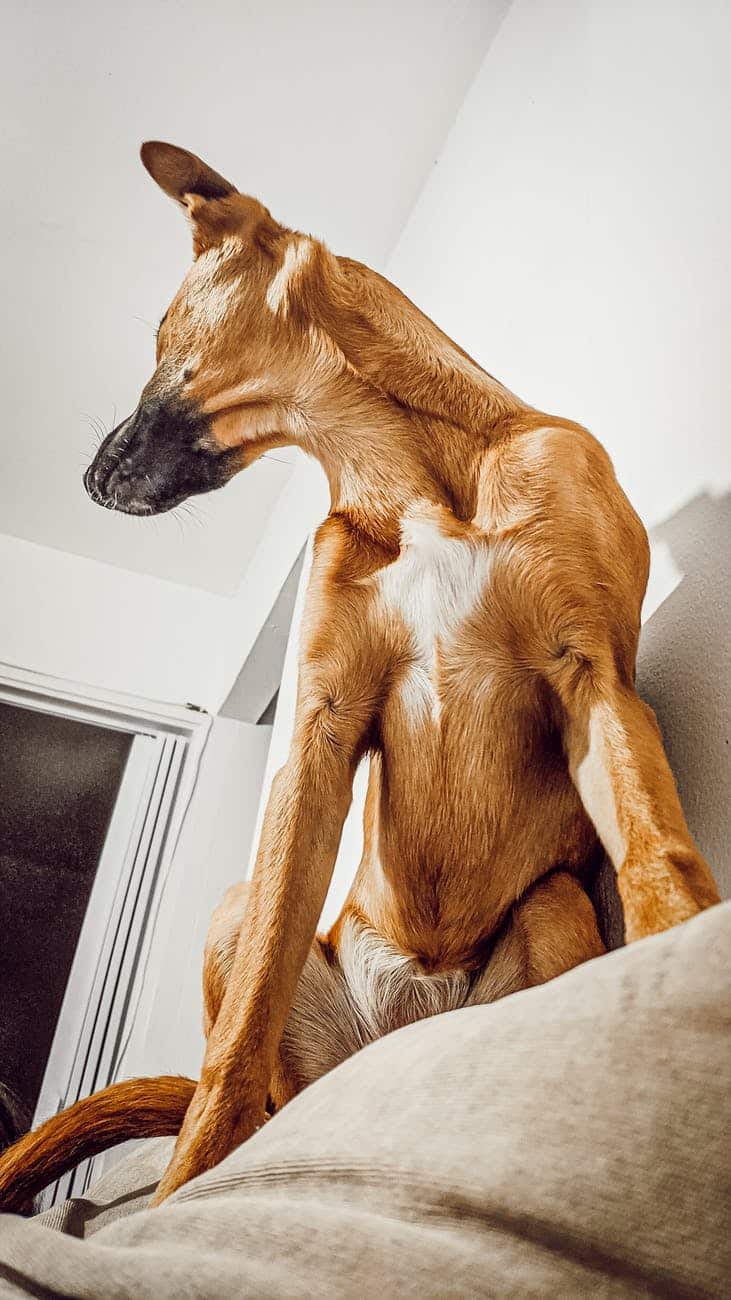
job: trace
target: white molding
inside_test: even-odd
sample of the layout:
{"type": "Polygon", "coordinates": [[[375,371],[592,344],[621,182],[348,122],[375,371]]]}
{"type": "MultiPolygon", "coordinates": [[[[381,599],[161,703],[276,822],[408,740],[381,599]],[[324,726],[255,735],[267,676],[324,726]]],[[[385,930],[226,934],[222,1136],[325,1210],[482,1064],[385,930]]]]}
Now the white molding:
{"type": "Polygon", "coordinates": [[[103,979],[105,950],[113,941],[113,920],[120,909],[118,896],[128,877],[127,862],[131,847],[139,835],[137,824],[144,816],[146,796],[148,802],[150,780],[157,762],[158,743],[152,737],[141,735],[134,737],[99,860],[67,983],[35,1110],[34,1124],[38,1124],[65,1106],[72,1097],[74,1074],[81,1066],[80,1058],[91,1032],[90,1020],[97,1015],[98,1001],[93,1000],[95,982],[103,979]]]}
{"type": "MultiPolygon", "coordinates": [[[[0,702],[130,733],[134,737],[100,858],[63,999],[36,1108],[35,1123],[90,1092],[113,1081],[120,1068],[139,1010],[151,945],[172,868],[175,849],[194,786],[212,720],[208,714],[193,709],[84,685],[0,662],[0,702]]],[[[45,1206],[86,1186],[94,1163],[88,1162],[61,1180],[44,1198],[45,1206]]]]}
{"type": "Polygon", "coordinates": [[[34,709],[89,721],[127,731],[156,733],[174,731],[192,736],[199,732],[206,733],[210,725],[210,715],[199,708],[147,699],[133,695],[53,676],[13,664],[0,661],[0,698],[34,709]]]}

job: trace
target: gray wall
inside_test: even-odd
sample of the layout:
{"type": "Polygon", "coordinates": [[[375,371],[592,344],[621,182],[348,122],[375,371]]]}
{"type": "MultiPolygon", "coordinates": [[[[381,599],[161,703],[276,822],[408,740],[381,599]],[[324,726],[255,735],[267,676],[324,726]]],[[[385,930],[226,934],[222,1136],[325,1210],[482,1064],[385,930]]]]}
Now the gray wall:
{"type": "Polygon", "coordinates": [[[652,533],[652,539],[668,544],[674,561],[684,576],[678,586],[650,618],[642,633],[638,669],[638,685],[641,695],[655,709],[691,831],[713,869],[723,896],[731,896],[731,854],[729,850],[729,808],[731,801],[731,720],[729,712],[731,596],[729,562],[731,555],[731,495],[698,495],[652,533]]]}

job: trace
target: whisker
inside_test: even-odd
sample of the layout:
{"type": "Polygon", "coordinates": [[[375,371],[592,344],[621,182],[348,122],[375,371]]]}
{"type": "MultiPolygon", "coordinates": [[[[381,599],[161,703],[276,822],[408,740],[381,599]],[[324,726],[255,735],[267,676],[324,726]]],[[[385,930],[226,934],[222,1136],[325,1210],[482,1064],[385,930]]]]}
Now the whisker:
{"type": "Polygon", "coordinates": [[[204,522],[197,512],[195,505],[189,501],[184,503],[183,503],[181,507],[186,516],[194,522],[198,527],[203,528],[204,526],[204,522]]]}
{"type": "Polygon", "coordinates": [[[158,327],[155,323],[144,318],[138,315],[133,315],[131,318],[147,326],[156,337],[158,331],[158,327]]]}
{"type": "Polygon", "coordinates": [[[184,531],[183,527],[182,522],[178,514],[178,508],[180,507],[176,507],[168,513],[174,518],[179,530],[181,538],[185,539],[184,538],[184,531]]]}
{"type": "Polygon", "coordinates": [[[82,411],[81,414],[90,426],[96,430],[103,427],[99,417],[91,413],[82,411]]]}
{"type": "Polygon", "coordinates": [[[92,429],[97,448],[107,436],[109,432],[101,419],[87,412],[80,413],[92,429]]]}

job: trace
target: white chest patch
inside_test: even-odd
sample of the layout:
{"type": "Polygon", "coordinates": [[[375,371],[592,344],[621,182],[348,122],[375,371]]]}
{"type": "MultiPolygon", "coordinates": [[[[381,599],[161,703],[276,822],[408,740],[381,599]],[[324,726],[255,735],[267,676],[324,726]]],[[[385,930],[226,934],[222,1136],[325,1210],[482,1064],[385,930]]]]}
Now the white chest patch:
{"type": "Polygon", "coordinates": [[[401,684],[402,701],[413,722],[422,722],[429,717],[438,722],[440,711],[437,653],[454,639],[462,622],[476,607],[488,583],[491,559],[488,547],[467,537],[463,538],[446,535],[440,527],[438,509],[425,502],[424,507],[413,507],[402,522],[402,552],[398,559],[378,574],[380,593],[389,610],[402,618],[413,638],[414,663],[401,684]]]}

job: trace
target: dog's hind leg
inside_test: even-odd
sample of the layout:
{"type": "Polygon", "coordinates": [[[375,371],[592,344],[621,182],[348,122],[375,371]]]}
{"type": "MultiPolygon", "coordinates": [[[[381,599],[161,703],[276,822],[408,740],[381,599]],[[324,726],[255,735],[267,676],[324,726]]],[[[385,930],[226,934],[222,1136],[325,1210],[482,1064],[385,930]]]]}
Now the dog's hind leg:
{"type": "Polygon", "coordinates": [[[278,1073],[273,1084],[272,1093],[275,1102],[280,1104],[355,1053],[372,1040],[373,1035],[368,1031],[352,998],[337,958],[331,958],[327,948],[318,937],[313,944],[301,975],[280,1046],[278,1073]]]}
{"type": "Polygon", "coordinates": [[[567,871],[555,871],[535,883],[513,907],[495,944],[490,960],[473,985],[467,1000],[467,1005],[493,1002],[509,994],[547,981],[604,952],[593,905],[578,880],[567,871]]]}
{"type": "MultiPolygon", "coordinates": [[[[300,978],[284,1032],[270,1088],[270,1098],[276,1108],[365,1045],[370,1039],[362,1023],[338,963],[330,960],[326,947],[318,937],[313,943],[300,978]]],[[[213,914],[205,945],[203,980],[204,1006],[204,1029],[207,1036],[214,1023],[222,1001],[242,927],[250,886],[247,881],[231,887],[213,914]]]]}
{"type": "Polygon", "coordinates": [[[250,891],[250,883],[246,881],[232,885],[214,911],[209,925],[204,948],[203,975],[203,1006],[204,1034],[208,1037],[215,1023],[223,998],[232,966],[250,891]]]}

